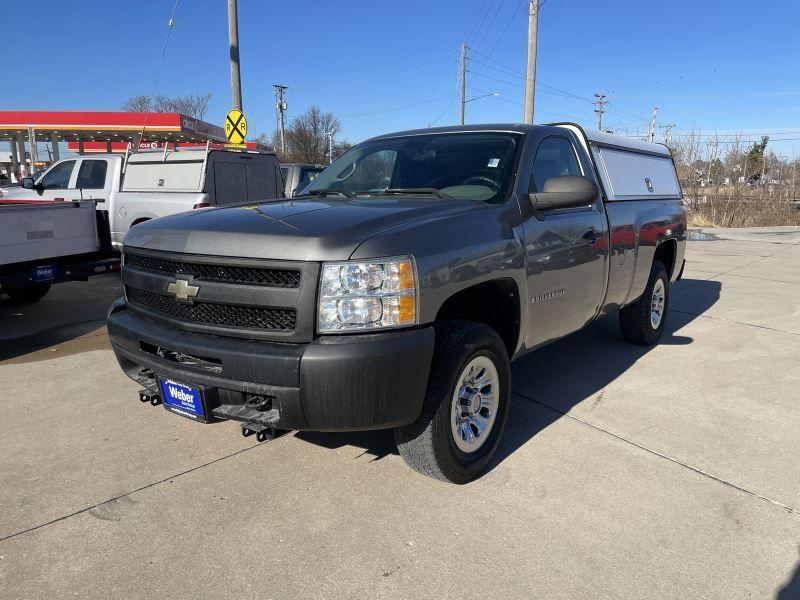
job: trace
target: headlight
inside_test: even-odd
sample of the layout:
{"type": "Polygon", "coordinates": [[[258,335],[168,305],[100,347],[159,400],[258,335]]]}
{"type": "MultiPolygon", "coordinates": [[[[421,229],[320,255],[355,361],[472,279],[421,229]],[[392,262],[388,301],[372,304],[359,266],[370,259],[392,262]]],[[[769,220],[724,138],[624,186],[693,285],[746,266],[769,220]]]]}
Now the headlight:
{"type": "Polygon", "coordinates": [[[386,259],[323,263],[320,285],[318,313],[318,333],[325,333],[409,326],[417,323],[416,304],[417,287],[414,263],[410,257],[386,259]]]}

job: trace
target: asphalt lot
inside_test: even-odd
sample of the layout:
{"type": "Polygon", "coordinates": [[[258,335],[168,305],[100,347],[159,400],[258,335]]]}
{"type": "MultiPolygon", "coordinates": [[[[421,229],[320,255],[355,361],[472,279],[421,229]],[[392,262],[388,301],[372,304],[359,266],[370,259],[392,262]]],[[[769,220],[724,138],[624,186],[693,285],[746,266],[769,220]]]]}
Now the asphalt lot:
{"type": "Polygon", "coordinates": [[[689,243],[684,279],[673,287],[667,332],[660,346],[648,350],[622,343],[614,316],[514,363],[514,404],[498,458],[487,475],[464,487],[422,478],[402,464],[388,434],[292,434],[262,445],[240,436],[237,423],[201,426],[138,402],[136,385],[120,372],[104,334],[104,309],[120,291],[116,275],[58,286],[38,304],[22,307],[0,299],[0,457],[0,597],[5,598],[643,598],[800,598],[800,227],[763,230],[712,230],[721,240],[689,243]]]}

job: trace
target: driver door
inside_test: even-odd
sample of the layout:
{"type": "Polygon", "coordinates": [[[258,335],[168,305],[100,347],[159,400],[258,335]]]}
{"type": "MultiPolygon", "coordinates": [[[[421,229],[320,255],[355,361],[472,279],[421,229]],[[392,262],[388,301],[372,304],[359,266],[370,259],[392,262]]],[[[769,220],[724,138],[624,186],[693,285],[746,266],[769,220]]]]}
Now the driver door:
{"type": "Polygon", "coordinates": [[[79,194],[76,193],[75,183],[75,170],[76,160],[65,160],[55,164],[46,172],[42,176],[37,182],[37,187],[29,191],[35,195],[36,199],[62,201],[78,198],[79,194]]]}
{"type": "MultiPolygon", "coordinates": [[[[606,232],[606,221],[599,194],[594,203],[585,207],[549,210],[530,215],[523,223],[529,303],[528,308],[529,314],[526,341],[527,347],[533,347],[576,331],[596,316],[604,293],[606,272],[605,247],[602,242],[606,232]]],[[[572,175],[594,177],[589,159],[577,150],[569,133],[546,135],[539,143],[530,176],[530,192],[542,191],[545,181],[553,177],[572,175]]]]}

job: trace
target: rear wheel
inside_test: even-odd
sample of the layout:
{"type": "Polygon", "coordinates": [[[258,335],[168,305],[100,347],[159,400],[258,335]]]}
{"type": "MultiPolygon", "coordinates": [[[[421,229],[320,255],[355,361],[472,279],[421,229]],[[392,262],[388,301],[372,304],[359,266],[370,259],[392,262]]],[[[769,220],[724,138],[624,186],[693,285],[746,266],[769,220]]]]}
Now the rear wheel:
{"type": "Polygon", "coordinates": [[[36,302],[47,294],[51,288],[50,284],[44,284],[40,285],[34,285],[24,288],[13,290],[7,292],[11,299],[19,303],[27,303],[36,302]]]}
{"type": "Polygon", "coordinates": [[[642,345],[653,345],[660,339],[665,325],[668,307],[669,295],[669,279],[666,269],[660,261],[654,261],[652,265],[649,279],[643,295],[635,302],[620,310],[620,324],[623,338],[630,342],[642,345]]]}
{"type": "Polygon", "coordinates": [[[395,437],[400,454],[409,466],[422,473],[431,477],[456,483],[466,483],[481,472],[496,451],[507,417],[510,400],[510,367],[507,352],[499,335],[491,328],[483,324],[463,321],[452,321],[444,324],[437,330],[437,344],[422,413],[418,420],[409,425],[395,429],[395,437]]]}

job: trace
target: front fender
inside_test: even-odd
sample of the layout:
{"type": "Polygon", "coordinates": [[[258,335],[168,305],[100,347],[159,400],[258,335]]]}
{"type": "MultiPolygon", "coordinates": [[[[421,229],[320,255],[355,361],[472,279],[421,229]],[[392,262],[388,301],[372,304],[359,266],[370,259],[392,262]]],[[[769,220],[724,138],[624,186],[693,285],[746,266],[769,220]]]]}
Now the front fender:
{"type": "Polygon", "coordinates": [[[352,254],[351,259],[364,259],[385,256],[412,255],[416,262],[419,280],[419,302],[420,324],[433,323],[443,304],[453,295],[472,286],[499,278],[510,278],[514,280],[523,299],[527,294],[523,245],[514,232],[514,225],[519,222],[519,210],[514,202],[499,206],[486,205],[483,209],[404,225],[364,241],[352,254]]]}

